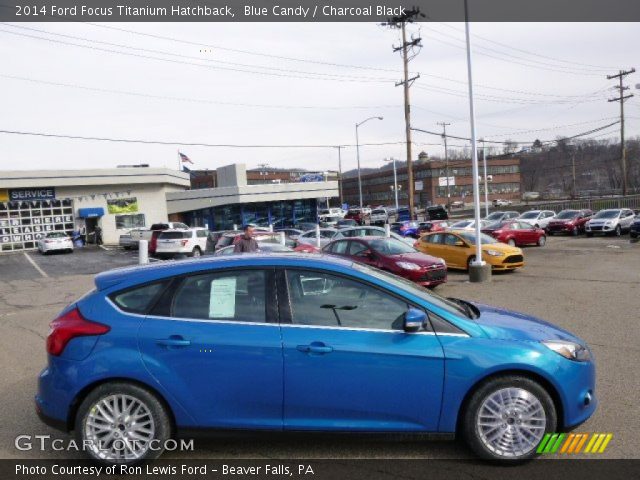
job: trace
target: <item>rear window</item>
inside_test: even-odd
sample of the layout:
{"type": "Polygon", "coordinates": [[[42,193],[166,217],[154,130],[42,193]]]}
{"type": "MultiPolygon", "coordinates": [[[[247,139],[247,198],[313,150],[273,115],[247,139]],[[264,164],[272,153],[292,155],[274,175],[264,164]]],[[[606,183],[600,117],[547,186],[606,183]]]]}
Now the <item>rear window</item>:
{"type": "Polygon", "coordinates": [[[152,230],[167,230],[169,227],[169,225],[165,223],[156,223],[158,224],[154,224],[149,228],[152,230]]]}
{"type": "Polygon", "coordinates": [[[386,211],[384,210],[376,209],[372,211],[372,214],[386,214],[386,211]]]}
{"type": "Polygon", "coordinates": [[[159,239],[176,239],[191,238],[191,232],[189,231],[186,231],[182,232],[164,232],[159,235],[159,239]]]}
{"type": "Polygon", "coordinates": [[[141,314],[146,313],[166,286],[166,282],[158,282],[127,290],[123,292],[117,292],[109,296],[111,300],[121,309],[127,312],[141,314]]]}

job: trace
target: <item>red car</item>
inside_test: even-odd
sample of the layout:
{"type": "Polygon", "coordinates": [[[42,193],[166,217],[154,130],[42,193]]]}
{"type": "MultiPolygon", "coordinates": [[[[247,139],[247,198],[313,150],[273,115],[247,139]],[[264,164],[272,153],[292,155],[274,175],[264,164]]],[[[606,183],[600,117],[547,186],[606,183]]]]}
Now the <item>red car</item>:
{"type": "Polygon", "coordinates": [[[444,231],[450,226],[450,222],[447,220],[430,220],[425,222],[421,222],[419,230],[419,234],[428,233],[432,233],[444,231]]]}
{"type": "Polygon", "coordinates": [[[590,210],[563,210],[557,214],[555,218],[549,222],[547,229],[548,235],[553,235],[556,233],[567,233],[576,236],[580,233],[585,231],[585,225],[588,220],[590,220],[594,212],[590,210]]]}
{"type": "Polygon", "coordinates": [[[447,269],[443,260],[417,251],[410,246],[396,239],[377,236],[370,236],[335,240],[328,244],[322,249],[323,253],[349,258],[354,261],[366,264],[401,276],[426,287],[433,287],[447,281],[447,269]]]}
{"type": "Polygon", "coordinates": [[[520,246],[530,244],[534,244],[540,246],[544,246],[546,242],[546,234],[543,229],[537,228],[527,223],[514,220],[508,220],[510,221],[498,222],[487,228],[482,229],[482,232],[490,235],[500,242],[508,244],[512,246],[520,246]]]}
{"type": "Polygon", "coordinates": [[[363,210],[358,208],[357,209],[353,208],[355,209],[350,209],[348,210],[346,215],[345,215],[344,219],[350,219],[355,221],[360,225],[364,225],[365,223],[365,218],[366,216],[363,210]]]}

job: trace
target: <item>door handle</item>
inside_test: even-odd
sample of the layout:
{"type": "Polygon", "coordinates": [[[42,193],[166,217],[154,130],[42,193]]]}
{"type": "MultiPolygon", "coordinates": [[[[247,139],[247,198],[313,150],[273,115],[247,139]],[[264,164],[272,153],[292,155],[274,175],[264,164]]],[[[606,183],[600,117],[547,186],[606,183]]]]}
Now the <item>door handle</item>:
{"type": "Polygon", "coordinates": [[[333,350],[333,348],[322,343],[315,343],[315,342],[309,345],[298,345],[297,350],[307,353],[324,354],[331,353],[333,350]]]}
{"type": "Polygon", "coordinates": [[[159,339],[155,341],[159,345],[171,348],[172,347],[183,347],[190,346],[191,344],[190,340],[185,339],[180,336],[172,336],[165,339],[159,339]]]}

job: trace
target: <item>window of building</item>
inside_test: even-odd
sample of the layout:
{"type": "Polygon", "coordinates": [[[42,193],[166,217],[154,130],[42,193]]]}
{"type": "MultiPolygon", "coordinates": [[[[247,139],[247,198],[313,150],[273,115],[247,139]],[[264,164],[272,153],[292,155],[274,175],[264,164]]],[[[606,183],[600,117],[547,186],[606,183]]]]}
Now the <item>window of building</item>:
{"type": "Polygon", "coordinates": [[[145,214],[129,214],[127,215],[116,215],[115,217],[116,229],[127,229],[145,227],[145,214]]]}

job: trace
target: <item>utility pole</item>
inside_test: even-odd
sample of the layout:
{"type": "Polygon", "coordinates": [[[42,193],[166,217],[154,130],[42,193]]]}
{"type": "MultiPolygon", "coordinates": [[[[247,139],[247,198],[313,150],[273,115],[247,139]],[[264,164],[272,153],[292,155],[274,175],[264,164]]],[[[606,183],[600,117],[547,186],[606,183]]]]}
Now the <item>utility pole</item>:
{"type": "Polygon", "coordinates": [[[575,151],[572,154],[572,198],[576,198],[577,196],[576,185],[576,181],[575,160],[575,151]]]}
{"type": "Polygon", "coordinates": [[[488,186],[487,162],[486,155],[486,148],[484,139],[485,138],[481,139],[482,143],[483,162],[484,178],[484,188],[485,210],[485,216],[488,217],[489,215],[488,186]]]}
{"type": "Polygon", "coordinates": [[[338,179],[339,195],[340,207],[342,208],[343,203],[342,182],[342,176],[341,155],[341,149],[345,147],[341,146],[336,146],[336,147],[338,151],[338,179]]]}
{"type": "Polygon", "coordinates": [[[629,87],[623,85],[623,78],[628,75],[635,72],[635,67],[626,71],[620,70],[618,74],[612,75],[608,75],[606,79],[610,80],[615,78],[619,78],[619,85],[616,87],[619,91],[619,95],[617,98],[609,99],[608,102],[613,102],[617,101],[620,102],[620,121],[621,131],[620,135],[621,139],[621,156],[622,178],[622,192],[623,196],[627,195],[627,175],[626,154],[625,137],[624,102],[625,100],[634,96],[633,94],[624,95],[624,91],[629,89],[629,87]]]}
{"type": "Polygon", "coordinates": [[[420,17],[425,17],[416,6],[412,9],[406,11],[403,15],[391,18],[384,24],[394,28],[399,28],[401,31],[402,44],[397,47],[392,47],[394,52],[402,51],[403,69],[403,80],[395,84],[398,86],[403,85],[404,95],[404,109],[407,161],[408,203],[410,219],[414,220],[414,188],[413,171],[412,150],[411,127],[410,94],[410,85],[421,76],[419,74],[413,77],[409,78],[409,73],[408,64],[418,53],[413,51],[422,47],[421,42],[421,38],[417,37],[407,41],[406,28],[406,23],[412,23],[420,17]]]}
{"type": "Polygon", "coordinates": [[[446,186],[446,198],[447,196],[446,205],[448,213],[451,213],[450,190],[449,175],[449,170],[448,151],[447,142],[446,127],[451,123],[439,122],[437,124],[443,127],[443,132],[442,136],[444,141],[445,159],[445,164],[446,186]]]}

